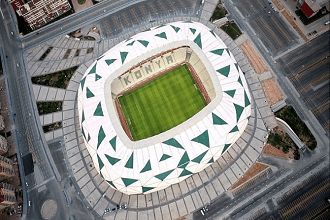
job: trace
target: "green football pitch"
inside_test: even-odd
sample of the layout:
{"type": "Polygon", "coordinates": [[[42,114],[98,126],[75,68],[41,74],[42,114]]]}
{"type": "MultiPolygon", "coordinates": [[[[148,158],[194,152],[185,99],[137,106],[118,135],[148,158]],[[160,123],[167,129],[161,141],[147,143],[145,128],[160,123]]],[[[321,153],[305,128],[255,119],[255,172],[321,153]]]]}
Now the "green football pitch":
{"type": "Polygon", "coordinates": [[[206,106],[206,102],[197,86],[187,66],[184,65],[168,72],[152,81],[149,82],[119,97],[119,101],[127,123],[134,141],[144,139],[159,134],[172,128],[180,124],[190,118],[206,106]]]}

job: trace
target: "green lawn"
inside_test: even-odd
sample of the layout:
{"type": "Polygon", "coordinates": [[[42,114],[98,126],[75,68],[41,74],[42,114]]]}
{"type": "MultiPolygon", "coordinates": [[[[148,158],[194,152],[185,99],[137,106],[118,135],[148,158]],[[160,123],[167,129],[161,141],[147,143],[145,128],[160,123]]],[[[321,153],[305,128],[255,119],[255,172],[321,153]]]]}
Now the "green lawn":
{"type": "Polygon", "coordinates": [[[194,80],[187,66],[183,65],[163,75],[148,83],[143,85],[132,91],[118,98],[134,141],[144,139],[158,134],[168,130],[185,121],[194,115],[207,105],[199,89],[196,89],[194,80]]]}

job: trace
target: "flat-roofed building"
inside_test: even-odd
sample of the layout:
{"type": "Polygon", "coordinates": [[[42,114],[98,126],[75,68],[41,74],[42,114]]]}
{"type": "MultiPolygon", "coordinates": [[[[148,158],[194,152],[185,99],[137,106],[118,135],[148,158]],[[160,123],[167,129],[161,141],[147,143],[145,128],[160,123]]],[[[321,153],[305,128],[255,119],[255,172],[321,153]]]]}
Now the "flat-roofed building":
{"type": "Polygon", "coordinates": [[[2,115],[0,115],[0,131],[4,129],[5,127],[4,119],[2,115]]]}
{"type": "Polygon", "coordinates": [[[8,152],[8,144],[6,139],[1,134],[0,137],[0,155],[2,155],[8,152]]]}
{"type": "Polygon", "coordinates": [[[7,179],[15,175],[15,172],[13,166],[13,161],[5,157],[1,156],[0,157],[0,181],[7,179]]]}
{"type": "Polygon", "coordinates": [[[18,15],[23,17],[33,31],[34,30],[42,26],[71,9],[71,6],[68,0],[32,0],[24,2],[21,0],[9,0],[9,2],[18,15]]]}
{"type": "Polygon", "coordinates": [[[0,183],[0,210],[2,210],[9,206],[14,205],[17,201],[15,195],[15,187],[12,185],[5,183],[0,183]]]}

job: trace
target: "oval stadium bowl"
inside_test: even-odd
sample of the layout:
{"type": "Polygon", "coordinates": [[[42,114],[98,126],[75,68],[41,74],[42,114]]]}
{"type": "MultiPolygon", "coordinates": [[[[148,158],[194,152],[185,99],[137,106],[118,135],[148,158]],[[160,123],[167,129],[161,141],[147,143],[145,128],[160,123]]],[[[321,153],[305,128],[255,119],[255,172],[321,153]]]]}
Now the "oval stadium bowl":
{"type": "Polygon", "coordinates": [[[89,67],[81,80],[78,95],[79,122],[84,142],[91,156],[97,170],[112,187],[126,194],[145,194],[157,191],[179,182],[209,166],[231,147],[244,131],[248,123],[248,119],[251,114],[251,98],[245,78],[234,57],[220,38],[211,30],[201,23],[186,21],[162,25],[140,33],[116,45],[99,58],[89,67]]]}

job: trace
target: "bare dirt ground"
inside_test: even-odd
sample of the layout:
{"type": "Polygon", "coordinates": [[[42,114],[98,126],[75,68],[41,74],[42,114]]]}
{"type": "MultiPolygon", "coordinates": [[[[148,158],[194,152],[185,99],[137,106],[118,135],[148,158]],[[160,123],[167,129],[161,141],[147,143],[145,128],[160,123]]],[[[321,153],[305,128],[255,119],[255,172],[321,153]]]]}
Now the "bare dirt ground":
{"type": "MultiPolygon", "coordinates": [[[[288,153],[285,153],[281,150],[283,149],[278,149],[277,147],[270,145],[272,144],[267,143],[264,148],[263,153],[266,154],[275,156],[284,158],[293,159],[294,157],[294,150],[291,148],[288,153]]],[[[278,133],[280,135],[284,135],[286,133],[284,129],[280,126],[277,126],[276,129],[273,130],[273,132],[278,133]]]]}
{"type": "Polygon", "coordinates": [[[271,106],[282,100],[283,98],[282,92],[280,90],[275,81],[275,79],[268,79],[270,80],[266,80],[262,81],[262,86],[265,92],[266,97],[268,102],[270,105],[271,106]]]}
{"type": "Polygon", "coordinates": [[[286,158],[293,159],[294,155],[294,152],[291,148],[287,154],[286,154],[280,149],[278,149],[269,144],[266,144],[263,151],[264,154],[267,154],[275,156],[280,157],[286,158]]]}
{"type": "Polygon", "coordinates": [[[261,163],[256,162],[258,163],[253,164],[251,168],[246,172],[244,176],[239,179],[232,187],[232,189],[234,189],[243,184],[258,174],[264,170],[268,168],[269,167],[265,164],[261,163]]]}

